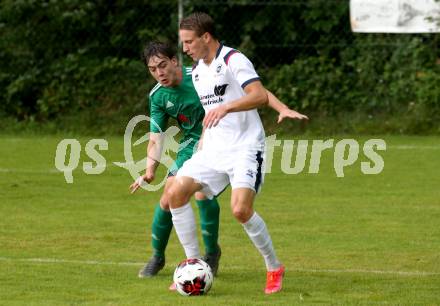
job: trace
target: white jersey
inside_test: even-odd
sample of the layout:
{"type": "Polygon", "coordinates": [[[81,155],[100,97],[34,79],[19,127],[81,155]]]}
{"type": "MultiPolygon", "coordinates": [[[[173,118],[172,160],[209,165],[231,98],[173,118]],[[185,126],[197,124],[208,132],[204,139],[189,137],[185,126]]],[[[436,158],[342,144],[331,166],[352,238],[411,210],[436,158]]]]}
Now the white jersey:
{"type": "MultiPolygon", "coordinates": [[[[246,94],[243,89],[250,83],[260,79],[249,59],[238,51],[228,47],[220,45],[215,58],[208,66],[201,59],[194,65],[192,76],[193,83],[206,113],[220,105],[229,103],[244,96],[246,94]]],[[[264,147],[265,137],[262,122],[256,109],[246,111],[234,112],[228,114],[220,120],[217,126],[205,129],[203,139],[203,150],[222,151],[249,150],[261,151],[264,147]]]]}

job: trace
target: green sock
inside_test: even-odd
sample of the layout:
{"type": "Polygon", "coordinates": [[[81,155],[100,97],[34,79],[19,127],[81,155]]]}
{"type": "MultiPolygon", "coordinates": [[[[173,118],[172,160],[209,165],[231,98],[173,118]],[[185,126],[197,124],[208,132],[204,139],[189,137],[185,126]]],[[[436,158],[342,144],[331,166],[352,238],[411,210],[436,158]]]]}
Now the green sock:
{"type": "Polygon", "coordinates": [[[153,221],[152,226],[152,245],[154,252],[154,256],[165,258],[165,251],[173,225],[172,220],[172,214],[168,211],[164,211],[158,203],[155,209],[153,221]]]}
{"type": "Polygon", "coordinates": [[[201,201],[197,200],[196,202],[199,208],[200,219],[202,231],[202,235],[205,246],[206,253],[209,254],[217,253],[218,245],[219,217],[220,208],[216,198],[211,199],[213,200],[206,199],[201,201]]]}

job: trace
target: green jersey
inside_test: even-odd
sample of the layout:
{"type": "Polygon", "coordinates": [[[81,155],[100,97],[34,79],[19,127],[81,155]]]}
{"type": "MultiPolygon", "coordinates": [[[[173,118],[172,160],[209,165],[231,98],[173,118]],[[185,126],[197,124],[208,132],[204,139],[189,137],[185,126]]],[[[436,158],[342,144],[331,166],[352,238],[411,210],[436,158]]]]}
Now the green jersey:
{"type": "Polygon", "coordinates": [[[185,146],[180,148],[173,166],[169,170],[169,175],[175,175],[177,171],[183,164],[187,160],[193,155],[195,144],[199,141],[203,128],[202,123],[205,113],[200,101],[197,93],[193,85],[191,76],[192,68],[188,67],[182,67],[182,80],[178,86],[174,87],[167,87],[163,86],[159,83],[150,91],[150,131],[154,133],[164,132],[167,128],[169,117],[174,118],[177,122],[183,134],[180,144],[184,143],[190,140],[185,146]]]}
{"type": "Polygon", "coordinates": [[[193,84],[191,75],[192,67],[182,67],[182,81],[177,87],[167,87],[163,86],[159,83],[152,89],[149,96],[150,104],[150,131],[154,133],[164,132],[167,128],[169,117],[174,118],[177,122],[183,133],[183,137],[180,144],[190,139],[194,140],[187,146],[192,149],[194,145],[200,138],[203,128],[202,123],[205,113],[193,84]]]}

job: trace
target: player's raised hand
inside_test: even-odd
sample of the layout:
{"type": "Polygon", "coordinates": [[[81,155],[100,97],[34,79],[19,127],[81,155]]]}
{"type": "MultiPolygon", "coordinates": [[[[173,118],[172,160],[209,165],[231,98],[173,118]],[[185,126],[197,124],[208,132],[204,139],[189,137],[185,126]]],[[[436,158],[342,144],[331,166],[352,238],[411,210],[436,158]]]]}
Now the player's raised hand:
{"type": "Polygon", "coordinates": [[[285,118],[296,119],[301,120],[305,119],[306,120],[310,119],[307,116],[300,113],[296,111],[292,110],[288,108],[284,108],[286,109],[281,110],[279,114],[277,123],[281,123],[285,118]]]}
{"type": "Polygon", "coordinates": [[[205,116],[203,121],[203,125],[205,128],[209,128],[217,126],[219,122],[227,113],[226,107],[224,105],[220,105],[220,106],[214,109],[209,111],[205,116]]]}

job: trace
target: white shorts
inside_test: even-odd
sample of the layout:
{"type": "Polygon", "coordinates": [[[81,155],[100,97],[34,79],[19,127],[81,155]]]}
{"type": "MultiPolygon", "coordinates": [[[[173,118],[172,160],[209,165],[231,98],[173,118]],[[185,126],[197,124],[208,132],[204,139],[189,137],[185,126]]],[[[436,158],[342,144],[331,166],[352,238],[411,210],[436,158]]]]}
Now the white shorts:
{"type": "Polygon", "coordinates": [[[258,194],[264,179],[264,168],[263,170],[264,155],[262,151],[254,151],[216,152],[203,150],[196,152],[189,160],[188,159],[178,171],[176,176],[192,177],[196,182],[201,184],[203,188],[201,191],[210,199],[219,195],[230,184],[232,189],[239,188],[248,188],[253,190],[258,194]]]}

